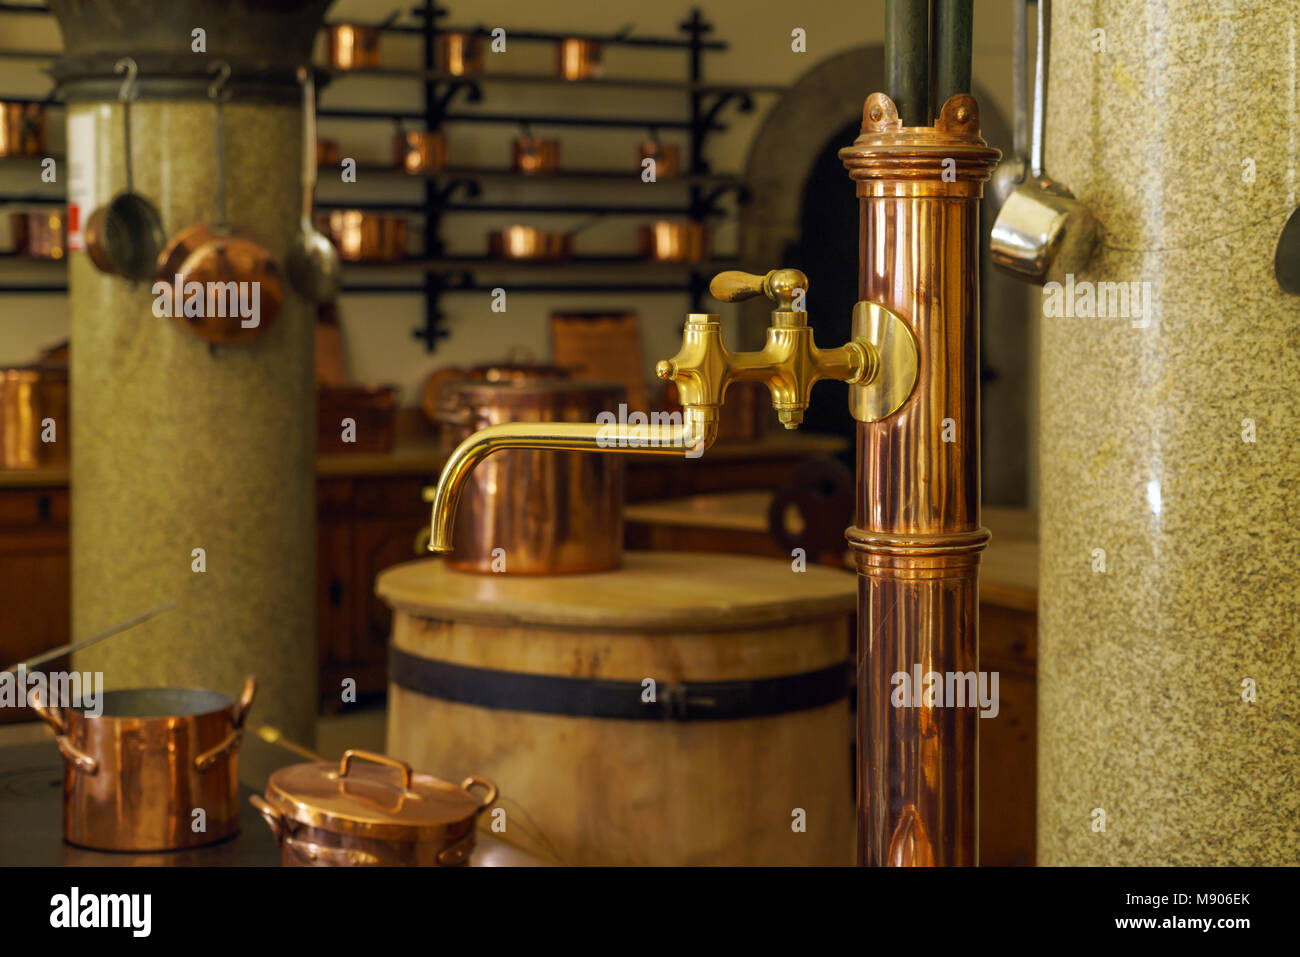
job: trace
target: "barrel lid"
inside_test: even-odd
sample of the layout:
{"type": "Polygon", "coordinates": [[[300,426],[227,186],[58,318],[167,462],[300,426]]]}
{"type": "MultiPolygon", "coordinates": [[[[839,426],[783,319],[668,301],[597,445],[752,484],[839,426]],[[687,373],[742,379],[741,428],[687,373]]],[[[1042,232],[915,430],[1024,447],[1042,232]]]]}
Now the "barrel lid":
{"type": "Polygon", "coordinates": [[[856,606],[856,576],[848,571],[813,564],[797,573],[786,560],[709,553],[628,551],[621,569],[588,574],[519,576],[457,572],[436,558],[402,564],[383,571],[376,580],[376,591],[391,607],[421,617],[434,617],[492,625],[539,625],[596,628],[615,631],[688,626],[692,632],[725,631],[843,614],[856,606]]]}
{"type": "Polygon", "coordinates": [[[459,824],[468,824],[495,799],[496,789],[478,779],[466,779],[465,785],[482,784],[490,790],[487,800],[482,803],[465,788],[426,774],[413,772],[409,764],[386,756],[358,750],[349,750],[339,762],[305,762],[276,770],[267,782],[266,799],[288,819],[313,827],[351,835],[399,841],[416,841],[439,837],[447,828],[459,824]]]}

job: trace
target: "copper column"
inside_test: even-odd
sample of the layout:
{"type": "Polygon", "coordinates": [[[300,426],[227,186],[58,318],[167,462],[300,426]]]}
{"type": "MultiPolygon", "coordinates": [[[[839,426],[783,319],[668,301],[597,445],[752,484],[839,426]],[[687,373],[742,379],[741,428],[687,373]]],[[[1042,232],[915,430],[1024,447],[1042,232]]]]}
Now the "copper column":
{"type": "Polygon", "coordinates": [[[933,126],[903,127],[892,100],[877,92],[866,99],[861,136],[840,154],[855,184],[860,206],[859,298],[885,306],[906,320],[918,342],[920,362],[914,393],[898,412],[879,421],[858,424],[858,495],[855,525],[846,534],[856,556],[859,579],[859,863],[870,865],[977,865],[978,701],[948,707],[949,674],[977,674],[977,578],[980,553],[990,536],[980,523],[979,423],[978,208],[983,186],[1000,154],[980,139],[977,102],[965,93],[949,98],[933,126]],[[915,675],[942,675],[942,704],[911,687],[915,675]]]}

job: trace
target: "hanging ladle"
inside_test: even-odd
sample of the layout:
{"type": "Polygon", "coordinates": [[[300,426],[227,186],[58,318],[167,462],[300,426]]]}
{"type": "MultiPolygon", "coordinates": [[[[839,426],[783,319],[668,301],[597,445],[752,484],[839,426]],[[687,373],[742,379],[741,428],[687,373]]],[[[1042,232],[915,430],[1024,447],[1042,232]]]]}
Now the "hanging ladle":
{"type": "Polygon", "coordinates": [[[87,220],[85,231],[86,250],[92,262],[100,271],[137,281],[149,279],[154,275],[157,258],[165,240],[160,213],[153,203],[133,191],[130,103],[136,98],[138,67],[133,59],[125,57],[115,63],[115,72],[127,74],[118,96],[123,111],[126,189],[107,204],[96,209],[87,220]]]}
{"type": "Polygon", "coordinates": [[[1050,0],[1038,0],[1038,27],[1034,106],[1029,177],[1006,200],[992,228],[990,242],[990,260],[1002,271],[1029,282],[1040,284],[1080,271],[1086,264],[1096,244],[1100,225],[1087,206],[1077,200],[1069,190],[1046,175],[1043,168],[1044,126],[1049,41],[1050,0]]]}
{"type": "Polygon", "coordinates": [[[311,302],[320,303],[332,302],[338,295],[341,287],[341,265],[338,252],[333,243],[312,225],[313,200],[317,177],[317,168],[315,151],[316,133],[315,82],[308,67],[300,67],[298,76],[303,92],[303,182],[302,213],[299,237],[289,252],[286,265],[290,281],[296,291],[311,302]]]}

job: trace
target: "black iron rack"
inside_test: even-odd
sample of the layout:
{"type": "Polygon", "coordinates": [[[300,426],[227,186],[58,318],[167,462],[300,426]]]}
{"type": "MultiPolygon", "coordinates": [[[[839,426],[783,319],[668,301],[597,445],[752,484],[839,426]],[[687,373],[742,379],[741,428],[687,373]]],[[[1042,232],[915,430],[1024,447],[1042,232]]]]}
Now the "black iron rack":
{"type": "MultiPolygon", "coordinates": [[[[684,81],[649,78],[601,78],[574,82],[551,76],[509,73],[455,76],[437,71],[435,54],[439,33],[454,32],[491,36],[485,27],[441,26],[449,12],[432,0],[424,0],[410,11],[418,22],[381,26],[387,32],[419,36],[422,52],[420,69],[387,68],[319,71],[335,81],[353,77],[392,77],[421,83],[422,110],[319,109],[319,117],[362,121],[418,123],[431,130],[453,123],[603,128],[684,130],[687,134],[686,174],[673,181],[685,189],[684,203],[636,204],[492,203],[478,201],[483,183],[506,178],[529,181],[499,167],[459,167],[424,176],[422,202],[318,203],[318,207],[408,212],[420,219],[424,254],[389,264],[349,264],[344,292],[423,295],[424,322],[411,333],[431,353],[446,334],[440,300],[445,293],[489,290],[497,286],[485,277],[529,271],[530,264],[497,261],[487,257],[443,256],[442,217],[444,213],[584,213],[595,216],[674,216],[701,223],[725,215],[724,199],[744,202],[749,196],[740,177],[712,171],[705,149],[710,134],[727,129],[719,118],[729,106],[742,114],[754,110],[754,94],[780,92],[780,86],[709,84],[704,79],[704,54],[727,49],[726,42],[710,38],[713,28],[696,8],[679,26],[680,36],[508,30],[509,41],[553,43],[576,36],[609,45],[685,52],[688,63],[684,81]],[[515,114],[463,108],[486,101],[485,88],[515,84],[557,84],[569,89],[592,88],[680,92],[686,100],[685,116],[607,118],[566,114],[515,114]],[[419,272],[418,282],[373,282],[357,274],[381,271],[419,272]]],[[[693,311],[698,311],[709,279],[700,266],[725,267],[726,258],[692,265],[641,264],[635,257],[581,257],[545,267],[548,277],[560,271],[567,278],[508,284],[513,292],[678,293],[688,295],[693,311]],[[658,280],[631,282],[576,277],[614,271],[623,275],[633,266],[658,280]]],[[[634,182],[631,170],[571,169],[544,178],[548,181],[634,182]]],[[[66,283],[0,283],[0,292],[52,293],[66,291],[66,283]]],[[[0,202],[61,203],[59,196],[0,194],[0,202]]],[[[49,13],[44,6],[0,2],[0,14],[49,13]]],[[[37,59],[56,56],[48,51],[0,50],[0,57],[37,59]]],[[[362,165],[367,173],[413,178],[397,168],[362,165]]]]}

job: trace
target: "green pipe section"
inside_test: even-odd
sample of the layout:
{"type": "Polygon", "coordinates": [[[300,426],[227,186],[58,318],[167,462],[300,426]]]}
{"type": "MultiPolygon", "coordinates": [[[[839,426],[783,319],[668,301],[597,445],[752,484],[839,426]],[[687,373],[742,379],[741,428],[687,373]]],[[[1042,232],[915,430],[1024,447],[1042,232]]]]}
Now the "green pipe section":
{"type": "Polygon", "coordinates": [[[973,0],[934,0],[935,68],[934,73],[932,113],[937,116],[948,99],[958,94],[971,92],[972,32],[973,0]]]}
{"type": "Polygon", "coordinates": [[[885,57],[886,91],[897,107],[901,122],[906,126],[929,125],[929,88],[930,50],[929,3],[925,0],[887,0],[885,16],[885,57]]]}

